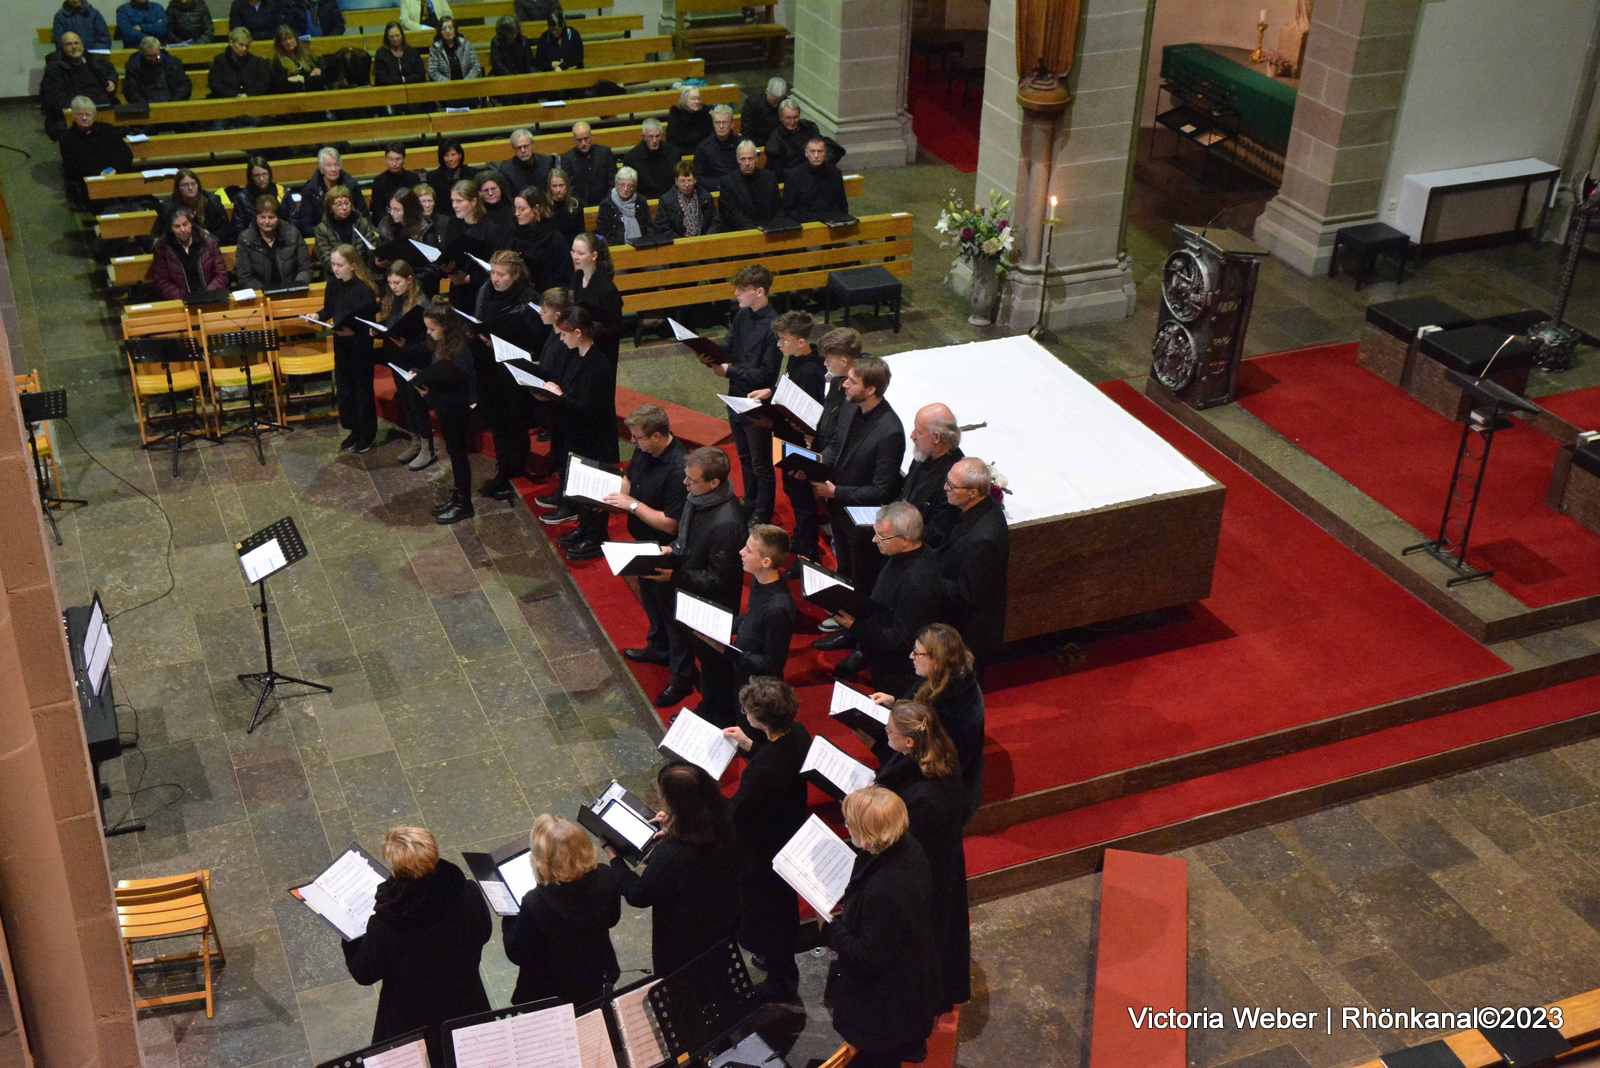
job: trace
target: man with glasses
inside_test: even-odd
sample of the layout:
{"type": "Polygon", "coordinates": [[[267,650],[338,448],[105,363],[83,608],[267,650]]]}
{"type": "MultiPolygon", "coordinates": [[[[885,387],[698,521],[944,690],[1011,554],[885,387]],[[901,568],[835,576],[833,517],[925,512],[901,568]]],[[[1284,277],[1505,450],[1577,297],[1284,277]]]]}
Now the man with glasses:
{"type": "MultiPolygon", "coordinates": [[[[916,508],[908,502],[899,501],[883,506],[877,513],[872,541],[884,561],[859,617],[843,611],[834,616],[854,640],[855,650],[833,670],[836,677],[849,678],[865,667],[876,690],[896,694],[907,693],[916,681],[909,657],[917,636],[926,626],[941,620],[937,556],[923,545],[923,518],[916,508]]],[[[835,639],[825,639],[818,648],[835,639]]]]}
{"type": "Polygon", "coordinates": [[[944,486],[950,470],[964,455],[960,447],[961,431],[954,414],[946,404],[936,402],[923,406],[916,414],[910,438],[914,458],[906,473],[900,496],[915,506],[923,517],[925,543],[932,549],[940,548],[961,513],[947,501],[944,486]]]}
{"type": "Polygon", "coordinates": [[[679,159],[672,148],[665,145],[665,131],[658,119],[648,118],[641,124],[641,141],[622,156],[622,165],[633,169],[637,175],[637,192],[643,199],[656,199],[675,186],[675,166],[679,159]]]}
{"type": "Polygon", "coordinates": [[[572,126],[574,147],[561,157],[561,167],[569,176],[571,190],[585,206],[598,204],[608,196],[614,182],[616,171],[616,164],[612,150],[608,146],[595,144],[590,123],[579,121],[572,126]]]}
{"type": "Polygon", "coordinates": [[[944,484],[946,500],[961,513],[938,554],[939,586],[945,620],[955,626],[976,658],[980,669],[1004,646],[1009,543],[1007,522],[1003,511],[991,498],[992,478],[986,462],[973,456],[955,462],[944,484]]]}
{"type": "Polygon", "coordinates": [[[530,188],[542,191],[546,189],[550,171],[556,162],[555,157],[542,155],[535,151],[535,144],[531,131],[525,128],[519,128],[510,134],[509,141],[513,155],[499,165],[500,173],[504,175],[508,183],[507,196],[514,196],[530,188]]]}
{"type": "MultiPolygon", "coordinates": [[[[605,504],[627,512],[627,529],[635,541],[669,545],[675,538],[687,493],[685,478],[686,446],[671,434],[668,416],[662,408],[652,404],[638,408],[625,419],[635,450],[626,468],[620,493],[606,496],[605,504]]],[[[624,649],[624,656],[633,661],[671,666],[674,678],[687,678],[694,674],[692,652],[682,640],[681,628],[673,628],[674,589],[663,582],[640,582],[639,593],[649,625],[644,646],[624,649]]]]}

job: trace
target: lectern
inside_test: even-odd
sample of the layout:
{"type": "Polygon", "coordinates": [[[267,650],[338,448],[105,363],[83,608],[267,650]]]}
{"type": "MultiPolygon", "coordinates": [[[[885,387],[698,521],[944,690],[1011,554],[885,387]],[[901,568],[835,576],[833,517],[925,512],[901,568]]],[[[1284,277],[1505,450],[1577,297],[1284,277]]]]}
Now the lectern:
{"type": "Polygon", "coordinates": [[[1270,253],[1243,235],[1227,229],[1193,228],[1175,224],[1173,228],[1173,249],[1163,266],[1158,328],[1152,346],[1152,377],[1175,396],[1198,410],[1228,403],[1234,399],[1238,364],[1241,358],[1261,260],[1270,253]]]}

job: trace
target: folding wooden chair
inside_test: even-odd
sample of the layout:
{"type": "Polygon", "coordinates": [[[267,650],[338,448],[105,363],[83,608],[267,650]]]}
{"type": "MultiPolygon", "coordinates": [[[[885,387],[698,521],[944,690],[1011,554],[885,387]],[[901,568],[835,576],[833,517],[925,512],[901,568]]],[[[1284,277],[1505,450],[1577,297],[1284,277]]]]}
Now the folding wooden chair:
{"type": "Polygon", "coordinates": [[[280,404],[271,355],[278,345],[277,333],[269,326],[264,305],[258,304],[199,313],[199,328],[212,407],[213,434],[220,439],[235,434],[248,434],[254,439],[259,462],[265,463],[260,436],[263,430],[285,429],[282,424],[264,416],[276,414],[280,404]],[[223,430],[224,417],[243,415],[244,421],[223,430]],[[271,406],[266,408],[264,399],[258,406],[257,395],[263,390],[270,396],[271,406]]]}
{"type": "MultiPolygon", "coordinates": [[[[182,442],[173,436],[180,430],[178,403],[180,396],[187,399],[189,425],[199,425],[204,421],[206,402],[202,379],[203,361],[195,359],[151,363],[136,361],[125,344],[125,355],[130,376],[136,420],[142,445],[149,446],[169,441],[182,442]],[[160,419],[168,429],[158,433],[151,425],[160,419]]],[[[193,316],[188,308],[180,306],[124,318],[123,335],[125,343],[147,340],[191,338],[194,330],[193,316]]]]}
{"type": "Polygon", "coordinates": [[[219,966],[225,962],[225,954],[209,903],[210,874],[207,868],[177,876],[119,881],[114,891],[122,939],[131,976],[137,985],[137,969],[196,961],[202,962],[203,990],[136,998],[136,1009],[203,1000],[207,1018],[214,1017],[213,957],[219,966]],[[197,935],[201,947],[195,952],[140,958],[135,955],[135,943],[197,935]]]}
{"type": "Polygon", "coordinates": [[[321,310],[323,297],[309,293],[303,296],[284,298],[269,298],[267,306],[268,325],[279,334],[279,346],[273,360],[278,386],[278,421],[285,424],[338,415],[337,398],[333,376],[334,358],[332,337],[317,337],[318,328],[302,319],[302,315],[314,315],[321,310]],[[320,403],[327,403],[327,412],[313,413],[305,409],[320,403]]]}
{"type": "MultiPolygon", "coordinates": [[[[62,491],[62,470],[56,458],[56,451],[52,422],[45,422],[39,425],[35,443],[40,461],[44,469],[49,496],[59,496],[62,491]]],[[[24,375],[14,375],[18,394],[41,392],[42,387],[39,372],[35,369],[24,375]]],[[[50,507],[60,507],[57,503],[50,507]]]]}
{"type": "Polygon", "coordinates": [[[828,1059],[819,1064],[817,1068],[844,1068],[854,1060],[856,1049],[848,1043],[843,1043],[828,1059]]]}

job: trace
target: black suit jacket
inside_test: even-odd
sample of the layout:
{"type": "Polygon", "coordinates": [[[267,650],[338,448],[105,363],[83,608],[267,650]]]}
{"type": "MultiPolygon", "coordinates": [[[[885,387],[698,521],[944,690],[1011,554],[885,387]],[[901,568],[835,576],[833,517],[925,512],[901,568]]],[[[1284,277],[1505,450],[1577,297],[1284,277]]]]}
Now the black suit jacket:
{"type": "Polygon", "coordinates": [[[946,619],[960,631],[970,649],[980,657],[994,653],[1004,644],[1009,538],[1004,512],[991,500],[984,500],[962,514],[939,552],[940,593],[944,601],[946,619]]]}
{"type": "Polygon", "coordinates": [[[943,457],[927,461],[913,460],[906,474],[899,498],[914,505],[922,515],[924,523],[924,544],[936,550],[944,543],[962,513],[949,503],[944,492],[944,484],[954,463],[965,455],[957,446],[943,457]]]}
{"type": "Polygon", "coordinates": [[[580,155],[575,147],[561,157],[562,168],[568,173],[571,185],[571,192],[584,204],[598,204],[606,197],[613,185],[616,168],[614,154],[607,145],[594,144],[587,155],[580,155]]]}
{"type": "Polygon", "coordinates": [[[852,628],[857,647],[863,654],[874,686],[881,691],[898,694],[912,687],[916,680],[909,657],[917,635],[923,628],[941,619],[937,554],[925,547],[913,552],[898,554],[885,558],[865,608],[852,628]]]}
{"type": "Polygon", "coordinates": [[[832,463],[839,450],[858,409],[844,399],[842,376],[829,380],[825,378],[825,394],[823,398],[823,412],[819,418],[814,443],[816,450],[820,452],[826,462],[832,463]]]}
{"type": "Polygon", "coordinates": [[[724,177],[721,182],[720,210],[724,228],[728,230],[752,229],[769,222],[781,212],[781,194],[776,176],[769,170],[759,169],[747,177],[737,172],[724,177]]]}
{"type": "Polygon", "coordinates": [[[673,573],[675,587],[737,611],[739,604],[743,573],[739,552],[747,538],[746,526],[738,500],[730,495],[728,499],[708,509],[698,511],[688,525],[686,538],[684,521],[680,516],[679,535],[672,550],[683,558],[683,562],[673,573]]]}
{"type": "Polygon", "coordinates": [[[906,436],[901,421],[887,401],[882,401],[870,412],[856,411],[843,438],[836,458],[833,462],[834,503],[837,507],[882,504],[895,500],[900,483],[900,467],[906,443],[906,436]]]}

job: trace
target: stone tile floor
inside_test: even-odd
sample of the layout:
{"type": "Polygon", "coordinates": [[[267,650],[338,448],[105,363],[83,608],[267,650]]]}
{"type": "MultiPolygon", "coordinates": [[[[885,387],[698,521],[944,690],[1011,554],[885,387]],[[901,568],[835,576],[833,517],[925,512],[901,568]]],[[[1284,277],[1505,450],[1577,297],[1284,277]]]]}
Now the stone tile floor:
{"type": "MultiPolygon", "coordinates": [[[[0,155],[0,169],[18,226],[0,309],[23,361],[72,394],[73,423],[62,441],[71,489],[92,504],[64,517],[55,563],[63,604],[83,603],[97,589],[118,618],[114,684],[139,747],[110,769],[113,819],[133,807],[148,829],[107,841],[117,877],[211,867],[228,959],[214,1022],[197,1012],[147,1013],[140,1028],[149,1065],[300,1066],[364,1044],[376,996],[347,979],[336,943],[283,893],[353,839],[373,847],[385,826],[403,820],[429,824],[450,853],[524,834],[535,812],[567,810],[611,775],[640,788],[654,766],[655,719],[538,532],[522,512],[486,501],[473,523],[438,529],[426,514],[448,480],[440,467],[416,476],[393,465],[394,441],[363,457],[337,456],[330,427],[272,437],[265,466],[240,442],[189,451],[174,478],[165,457],[136,450],[113,314],[98,296],[90,243],[61,202],[52,146],[35,133],[32,109],[11,106],[8,127],[32,159],[0,155]],[[259,623],[233,557],[232,541],[287,513],[297,518],[312,554],[270,583],[279,669],[333,684],[332,695],[285,699],[257,732],[245,733],[251,702],[233,675],[260,668],[259,623]]],[[[1600,742],[1587,742],[1191,848],[1191,1006],[1450,1006],[1555,998],[1600,985],[1600,868],[1592,859],[1600,790],[1600,742]]],[[[974,909],[975,1000],[964,1013],[962,1064],[1084,1064],[1097,880],[1091,876],[974,909]]],[[[1545,302],[1556,271],[1553,248],[1518,247],[1433,260],[1398,286],[1303,278],[1269,261],[1248,343],[1250,355],[1355,336],[1367,301],[1432,292],[1477,313],[1545,302]]],[[[915,264],[901,333],[872,322],[867,347],[884,352],[970,340],[965,308],[941,289],[948,258],[931,230],[941,199],[953,187],[970,199],[973,179],[925,158],[886,181],[869,176],[861,209],[916,212],[915,264]]],[[[1063,331],[1056,354],[1096,382],[1144,373],[1170,219],[1210,217],[1209,199],[1153,180],[1136,197],[1127,236],[1140,298],[1132,319],[1063,331]]],[[[1327,1035],[1229,1031],[1192,1034],[1191,1063],[1256,1067],[1348,1065],[1421,1035],[1354,1032],[1327,1035]]],[[[623,355],[623,384],[715,413],[713,392],[693,359],[657,344],[623,355]]],[[[809,1016],[789,1021],[797,1064],[833,1045],[819,1001],[821,961],[805,959],[809,1016]]],[[[615,937],[625,970],[648,963],[648,915],[628,909],[615,937]]],[[[513,972],[492,943],[483,970],[497,1004],[508,998],[513,972]]],[[[1585,280],[1572,304],[1575,322],[1600,330],[1600,290],[1585,280]]],[[[1539,390],[1566,389],[1596,380],[1595,359],[1539,390]]],[[[1228,218],[1247,221],[1261,205],[1241,202],[1228,218]]]]}

